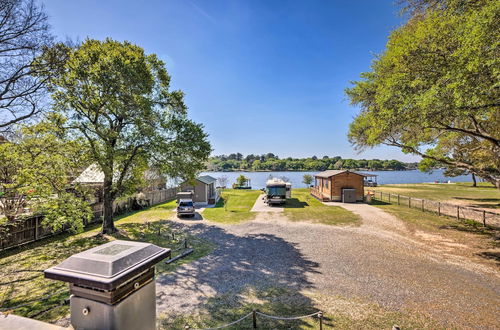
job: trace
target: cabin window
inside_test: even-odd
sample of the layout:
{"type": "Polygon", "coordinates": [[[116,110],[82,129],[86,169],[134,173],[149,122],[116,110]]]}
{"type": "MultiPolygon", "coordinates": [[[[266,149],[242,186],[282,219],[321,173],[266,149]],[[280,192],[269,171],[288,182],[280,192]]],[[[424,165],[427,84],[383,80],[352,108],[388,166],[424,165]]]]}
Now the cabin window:
{"type": "Polygon", "coordinates": [[[325,183],[327,183],[325,185],[328,190],[329,188],[329,182],[327,179],[325,183]]]}

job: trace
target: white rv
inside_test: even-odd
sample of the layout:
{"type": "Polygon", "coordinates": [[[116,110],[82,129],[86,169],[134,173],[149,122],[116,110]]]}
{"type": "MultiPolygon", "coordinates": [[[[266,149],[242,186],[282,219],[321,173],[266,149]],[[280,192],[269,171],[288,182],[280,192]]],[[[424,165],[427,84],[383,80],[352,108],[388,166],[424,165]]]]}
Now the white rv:
{"type": "Polygon", "coordinates": [[[281,179],[277,178],[272,178],[266,182],[266,192],[265,201],[268,205],[279,204],[284,204],[288,198],[291,198],[291,182],[286,182],[281,179]]]}

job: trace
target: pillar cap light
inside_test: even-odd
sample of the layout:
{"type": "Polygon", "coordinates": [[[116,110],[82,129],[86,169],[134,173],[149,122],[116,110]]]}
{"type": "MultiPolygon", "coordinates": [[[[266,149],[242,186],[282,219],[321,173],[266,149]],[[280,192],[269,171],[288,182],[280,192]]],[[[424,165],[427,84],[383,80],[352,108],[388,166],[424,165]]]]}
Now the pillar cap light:
{"type": "Polygon", "coordinates": [[[44,273],[46,278],[68,282],[80,286],[104,290],[112,290],[134,277],[150,268],[163,259],[170,256],[171,250],[148,243],[119,240],[115,240],[71,256],[56,266],[47,269],[44,273]]]}

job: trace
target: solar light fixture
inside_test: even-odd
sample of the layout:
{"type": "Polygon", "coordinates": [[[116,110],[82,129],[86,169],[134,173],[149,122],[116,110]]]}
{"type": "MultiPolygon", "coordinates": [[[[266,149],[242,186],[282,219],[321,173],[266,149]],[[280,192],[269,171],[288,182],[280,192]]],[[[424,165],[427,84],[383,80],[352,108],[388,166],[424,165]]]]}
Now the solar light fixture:
{"type": "Polygon", "coordinates": [[[44,274],[46,278],[68,282],[70,286],[70,305],[72,326],[76,329],[156,329],[156,298],[154,274],[156,264],[163,259],[171,256],[171,250],[159,247],[150,243],[116,240],[71,256],[58,265],[45,270],[44,274]]]}

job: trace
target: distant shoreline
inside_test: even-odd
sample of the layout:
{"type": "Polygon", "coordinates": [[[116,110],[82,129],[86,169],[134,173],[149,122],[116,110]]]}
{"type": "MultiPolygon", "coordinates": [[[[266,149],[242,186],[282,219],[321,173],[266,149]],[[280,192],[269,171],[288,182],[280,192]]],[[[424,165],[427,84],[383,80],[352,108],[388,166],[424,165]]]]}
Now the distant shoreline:
{"type": "MultiPolygon", "coordinates": [[[[269,172],[267,173],[278,172],[322,172],[322,170],[248,170],[239,169],[235,170],[206,170],[202,172],[218,172],[227,173],[238,172],[259,173],[264,173],[269,172]]],[[[418,171],[418,169],[403,169],[399,170],[387,169],[379,169],[375,170],[367,169],[349,169],[349,171],[371,172],[377,171],[382,172],[387,172],[408,171],[418,171]]],[[[439,169],[434,169],[437,170],[439,169]]]]}

